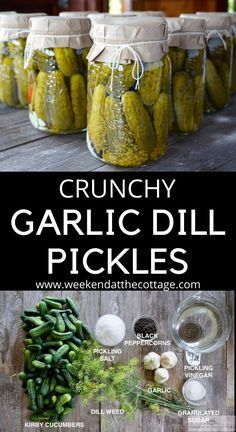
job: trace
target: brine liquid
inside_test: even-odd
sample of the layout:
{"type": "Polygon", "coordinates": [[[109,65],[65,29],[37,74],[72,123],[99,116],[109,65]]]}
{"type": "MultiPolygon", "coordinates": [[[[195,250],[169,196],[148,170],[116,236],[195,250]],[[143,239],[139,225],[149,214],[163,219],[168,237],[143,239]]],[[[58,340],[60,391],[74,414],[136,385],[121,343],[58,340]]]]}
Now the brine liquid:
{"type": "Polygon", "coordinates": [[[181,312],[177,320],[176,326],[176,330],[181,341],[184,344],[190,348],[194,348],[199,350],[204,349],[210,349],[216,345],[222,333],[222,322],[219,310],[212,305],[206,302],[196,302],[196,304],[192,303],[188,308],[181,312]]]}

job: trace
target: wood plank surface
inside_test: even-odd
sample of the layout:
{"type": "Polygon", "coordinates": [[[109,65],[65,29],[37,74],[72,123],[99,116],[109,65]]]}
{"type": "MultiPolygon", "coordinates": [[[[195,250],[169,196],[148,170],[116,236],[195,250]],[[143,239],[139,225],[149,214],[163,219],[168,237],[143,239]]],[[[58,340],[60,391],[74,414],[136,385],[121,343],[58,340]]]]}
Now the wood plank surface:
{"type": "MultiPolygon", "coordinates": [[[[234,415],[234,407],[235,385],[235,364],[234,360],[235,344],[235,333],[231,332],[229,338],[227,342],[227,411],[229,415],[234,415]]],[[[235,301],[235,295],[233,291],[229,291],[227,294],[227,302],[229,310],[231,315],[232,323],[236,322],[235,321],[235,311],[234,307],[235,301]]]]}
{"type": "MultiPolygon", "coordinates": [[[[126,328],[126,339],[130,340],[133,339],[132,325],[135,318],[141,314],[141,306],[142,302],[141,293],[135,293],[127,291],[122,292],[107,292],[101,294],[101,315],[109,314],[109,313],[117,315],[125,322],[126,328]]],[[[143,432],[141,418],[141,412],[139,411],[132,420],[128,422],[122,415],[102,415],[101,432],[108,432],[112,431],[117,432],[127,432],[127,427],[129,432],[143,432]]],[[[141,365],[141,353],[139,348],[135,347],[130,348],[124,347],[122,355],[119,355],[118,362],[124,362],[125,365],[131,358],[136,357],[139,359],[139,368],[141,365]]],[[[115,407],[115,405],[100,404],[103,409],[115,407]]],[[[123,347],[121,343],[119,347],[123,347]]]]}
{"type": "MultiPolygon", "coordinates": [[[[28,419],[27,398],[16,375],[23,368],[23,357],[22,353],[23,341],[23,333],[21,327],[20,315],[25,308],[33,307],[46,294],[41,292],[6,292],[0,291],[0,344],[1,350],[0,365],[1,369],[0,382],[1,396],[0,413],[0,432],[25,432],[29,430],[25,423],[28,419]]],[[[193,293],[176,291],[164,292],[153,292],[149,291],[137,292],[118,291],[98,292],[83,292],[73,291],[68,293],[80,307],[80,317],[93,329],[98,317],[107,313],[113,313],[121,317],[126,325],[126,340],[134,339],[132,327],[134,319],[138,316],[147,314],[154,316],[157,320],[160,340],[171,339],[171,323],[174,311],[181,301],[189,297],[193,293]]],[[[85,427],[81,430],[88,432],[188,432],[187,420],[175,415],[155,415],[148,410],[137,411],[136,417],[130,422],[121,416],[113,415],[100,416],[91,414],[91,408],[105,408],[110,406],[103,403],[100,407],[94,403],[84,407],[78,397],[76,407],[66,420],[75,422],[84,421],[85,427]]],[[[232,415],[234,407],[234,334],[232,330],[229,340],[223,347],[209,354],[202,356],[202,365],[212,364],[214,369],[213,378],[208,381],[208,398],[207,409],[220,409],[220,415],[226,414],[232,415]]],[[[123,347],[122,355],[116,360],[125,363],[133,357],[138,357],[143,383],[152,382],[152,373],[143,372],[143,356],[150,351],[154,351],[160,354],[165,351],[172,350],[176,352],[178,359],[177,367],[169,371],[170,375],[169,385],[181,391],[184,380],[184,366],[186,362],[184,352],[171,342],[171,346],[145,347],[123,347]]],[[[222,292],[213,293],[228,305],[233,319],[234,315],[234,292],[222,292]]],[[[72,428],[43,428],[30,428],[31,432],[69,432],[72,428]]],[[[54,295],[66,297],[66,292],[58,293],[54,295]]]]}
{"type": "Polygon", "coordinates": [[[205,116],[203,126],[196,134],[172,136],[169,140],[169,148],[167,153],[161,160],[135,168],[120,168],[105,164],[92,156],[89,152],[86,145],[86,133],[72,135],[50,136],[33,128],[29,121],[27,111],[10,109],[0,104],[0,171],[74,171],[78,172],[91,171],[103,171],[118,172],[129,171],[133,172],[146,171],[162,172],[169,171],[236,171],[236,95],[234,95],[230,104],[221,111],[205,116]]]}
{"type": "Polygon", "coordinates": [[[23,308],[23,292],[15,291],[11,293],[0,291],[0,348],[1,352],[0,363],[0,396],[1,400],[0,405],[0,428],[1,432],[6,432],[11,431],[18,432],[22,432],[21,424],[24,416],[24,402],[22,396],[21,384],[17,376],[17,372],[23,369],[23,357],[21,353],[23,333],[21,325],[20,315],[23,308]]]}

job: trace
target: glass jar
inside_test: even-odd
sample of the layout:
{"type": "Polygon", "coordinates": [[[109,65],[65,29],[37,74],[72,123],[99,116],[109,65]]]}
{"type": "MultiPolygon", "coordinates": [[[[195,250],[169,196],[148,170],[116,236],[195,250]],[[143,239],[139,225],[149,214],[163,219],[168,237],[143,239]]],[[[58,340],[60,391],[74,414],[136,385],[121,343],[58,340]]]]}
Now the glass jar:
{"type": "Polygon", "coordinates": [[[232,66],[232,73],[231,88],[231,92],[234,93],[236,92],[236,12],[230,14],[232,26],[231,31],[232,29],[232,42],[233,46],[232,47],[233,51],[232,66]]]}
{"type": "Polygon", "coordinates": [[[36,50],[33,54],[33,69],[29,74],[29,117],[33,126],[41,130],[53,133],[65,133],[82,131],[86,129],[87,102],[86,81],[86,56],[89,50],[75,50],[71,48],[50,48],[52,49],[36,50]]]}
{"type": "Polygon", "coordinates": [[[236,91],[236,31],[235,34],[233,36],[233,53],[232,70],[232,77],[231,88],[231,92],[235,93],[236,91]]]}
{"type": "Polygon", "coordinates": [[[224,44],[220,38],[213,38],[208,40],[206,66],[206,86],[205,105],[205,109],[208,113],[222,108],[229,103],[230,99],[231,81],[231,64],[232,42],[230,36],[223,36],[224,44]]]}
{"type": "Polygon", "coordinates": [[[168,41],[169,45],[169,53],[172,69],[172,93],[171,104],[172,104],[169,128],[170,132],[176,132],[186,134],[196,132],[202,125],[204,109],[204,84],[205,50],[205,25],[204,20],[187,18],[167,18],[169,37],[168,41]]]}
{"type": "MultiPolygon", "coordinates": [[[[32,124],[37,129],[57,134],[72,133],[80,132],[85,130],[87,125],[87,62],[86,57],[90,48],[73,48],[69,46],[64,46],[60,37],[54,38],[54,44],[59,46],[40,48],[35,45],[33,50],[29,42],[30,54],[28,59],[29,69],[29,117],[32,124]]],[[[71,26],[71,30],[76,29],[85,32],[85,27],[90,28],[90,21],[85,18],[71,18],[47,17],[43,22],[42,27],[54,27],[55,33],[65,33],[65,26],[71,26]],[[83,25],[76,25],[75,21],[80,23],[82,19],[83,25]],[[56,21],[56,25],[51,23],[56,21]]],[[[36,26],[38,31],[39,23],[32,19],[30,26],[33,30],[36,26]]],[[[47,32],[45,40],[43,35],[42,40],[47,41],[47,32]]],[[[79,42],[83,36],[81,32],[79,42]]],[[[36,45],[41,35],[36,40],[36,45]]],[[[33,34],[30,43],[35,35],[33,34]]]]}
{"type": "Polygon", "coordinates": [[[197,16],[205,19],[206,25],[207,53],[206,66],[206,80],[205,103],[205,112],[212,112],[221,109],[229,103],[231,90],[232,66],[232,57],[233,53],[232,40],[232,35],[231,31],[232,25],[230,14],[226,13],[208,13],[198,12],[197,16]]]}
{"type": "MultiPolygon", "coordinates": [[[[147,29],[147,20],[142,21],[132,18],[132,25],[127,17],[125,21],[126,35],[123,26],[119,24],[119,20],[115,19],[110,21],[106,20],[94,24],[95,43],[94,48],[96,52],[96,34],[107,34],[107,39],[119,36],[119,51],[108,52],[108,61],[103,61],[97,56],[93,57],[93,48],[89,54],[88,79],[88,126],[87,141],[90,152],[96,157],[106,163],[124,167],[142,165],[148,161],[155,160],[164,155],[167,151],[168,131],[168,109],[170,94],[170,64],[168,56],[162,52],[161,58],[148,62],[143,59],[141,51],[138,53],[126,48],[124,53],[122,45],[126,43],[126,39],[130,33],[136,32],[141,27],[147,29]],[[100,28],[106,28],[105,33],[100,28]]],[[[155,23],[161,25],[164,32],[166,24],[159,18],[155,23]]],[[[150,33],[151,41],[155,36],[155,27],[150,33]]],[[[148,43],[141,47],[146,50],[150,49],[148,43]]],[[[152,55],[157,49],[153,47],[152,55]]],[[[138,45],[138,41],[134,43],[138,45]]]]}
{"type": "Polygon", "coordinates": [[[198,131],[202,125],[204,110],[204,72],[205,52],[203,49],[199,50],[195,49],[195,50],[170,47],[169,55],[172,66],[172,102],[173,106],[172,110],[173,114],[172,121],[170,125],[170,132],[190,133],[198,131]]]}
{"type": "Polygon", "coordinates": [[[217,297],[211,292],[207,291],[203,291],[195,294],[182,302],[174,313],[172,321],[172,336],[175,342],[178,346],[186,351],[186,359],[189,364],[200,364],[201,358],[201,354],[209,353],[214,351],[224,345],[229,336],[231,327],[231,318],[227,308],[218,297],[217,297]]]}
{"type": "Polygon", "coordinates": [[[24,53],[26,42],[26,38],[28,31],[29,18],[35,14],[21,14],[11,13],[13,14],[1,15],[0,13],[0,41],[0,100],[5,104],[11,107],[20,108],[27,108],[28,104],[28,73],[24,68],[24,53]]]}

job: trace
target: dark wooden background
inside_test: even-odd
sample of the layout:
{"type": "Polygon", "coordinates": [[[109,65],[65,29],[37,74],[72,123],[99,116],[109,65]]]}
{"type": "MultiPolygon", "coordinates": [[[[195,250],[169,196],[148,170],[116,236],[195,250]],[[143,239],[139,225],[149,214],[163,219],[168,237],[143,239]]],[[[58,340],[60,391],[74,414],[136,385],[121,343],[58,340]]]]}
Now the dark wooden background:
{"type": "MultiPolygon", "coordinates": [[[[109,10],[109,0],[30,0],[0,0],[0,10],[15,10],[18,12],[34,12],[43,11],[49,14],[56,14],[62,11],[80,11],[95,10],[100,12],[109,10]]],[[[177,16],[183,12],[190,13],[198,11],[226,11],[228,6],[228,0],[121,0],[123,11],[138,10],[163,10],[169,16],[177,16]]]]}
{"type": "Polygon", "coordinates": [[[160,10],[165,12],[167,16],[177,16],[184,11],[187,13],[192,13],[198,11],[226,11],[228,6],[228,0],[123,0],[123,10],[160,10]]]}
{"type": "MultiPolygon", "coordinates": [[[[14,291],[8,292],[0,291],[0,367],[1,371],[0,380],[0,432],[25,432],[29,430],[23,423],[28,420],[27,400],[16,374],[23,368],[22,342],[23,338],[20,316],[24,308],[32,308],[43,296],[42,292],[26,292],[14,291]]],[[[152,292],[148,291],[138,292],[71,292],[70,295],[80,307],[80,316],[92,329],[99,316],[108,313],[114,313],[121,317],[126,323],[126,339],[133,339],[132,324],[135,318],[142,314],[149,314],[155,316],[158,322],[160,332],[164,338],[170,339],[171,322],[174,311],[181,301],[191,295],[189,292],[152,292]]],[[[96,404],[84,407],[78,398],[76,407],[68,418],[68,421],[85,421],[83,432],[188,432],[188,427],[186,419],[173,415],[156,415],[147,410],[139,411],[132,422],[128,422],[121,416],[99,416],[90,414],[91,407],[97,408],[96,404]]],[[[214,368],[213,379],[209,379],[208,402],[205,409],[219,409],[221,414],[233,415],[234,403],[234,335],[232,330],[229,340],[223,347],[212,353],[202,356],[202,364],[212,364],[214,368]]],[[[175,349],[178,357],[178,365],[170,371],[170,379],[167,383],[180,391],[184,381],[183,367],[186,362],[184,352],[171,346],[169,350],[175,349]]],[[[147,352],[155,350],[160,353],[167,350],[165,348],[125,348],[119,360],[125,362],[134,356],[138,358],[141,366],[143,357],[147,352]]],[[[234,322],[234,292],[224,292],[215,293],[228,305],[234,322]]],[[[74,428],[46,428],[29,428],[31,432],[69,432],[74,428]]],[[[140,372],[145,380],[148,376],[144,376],[143,367],[140,367],[140,372]]],[[[64,298],[66,293],[61,293],[64,298]]]]}

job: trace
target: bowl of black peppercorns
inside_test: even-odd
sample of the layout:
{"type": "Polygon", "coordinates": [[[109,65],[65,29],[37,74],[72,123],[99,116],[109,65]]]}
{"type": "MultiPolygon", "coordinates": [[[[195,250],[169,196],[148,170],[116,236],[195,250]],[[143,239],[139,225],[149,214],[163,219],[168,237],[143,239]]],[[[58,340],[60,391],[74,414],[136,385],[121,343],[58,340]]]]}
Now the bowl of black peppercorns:
{"type": "Polygon", "coordinates": [[[136,318],[133,323],[133,329],[134,335],[138,338],[136,339],[147,340],[151,340],[157,337],[158,333],[158,329],[156,320],[153,316],[143,315],[136,318]]]}

